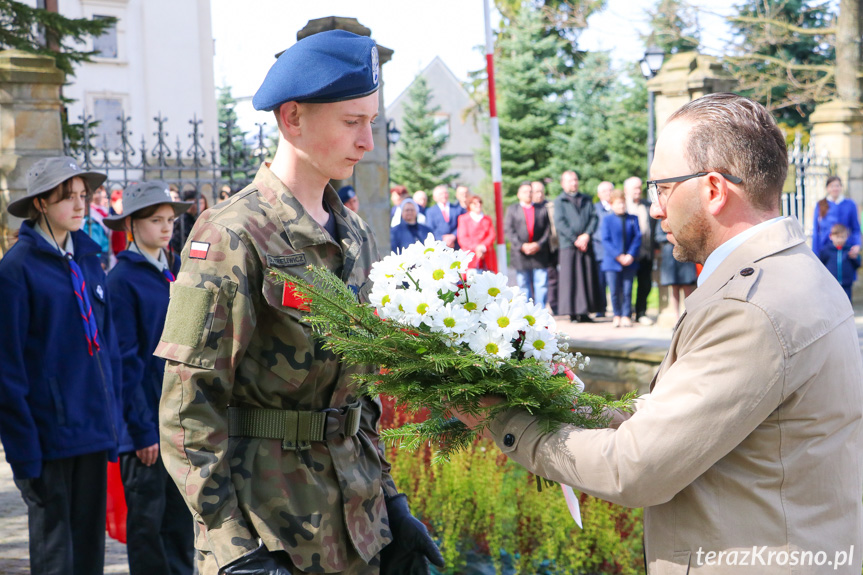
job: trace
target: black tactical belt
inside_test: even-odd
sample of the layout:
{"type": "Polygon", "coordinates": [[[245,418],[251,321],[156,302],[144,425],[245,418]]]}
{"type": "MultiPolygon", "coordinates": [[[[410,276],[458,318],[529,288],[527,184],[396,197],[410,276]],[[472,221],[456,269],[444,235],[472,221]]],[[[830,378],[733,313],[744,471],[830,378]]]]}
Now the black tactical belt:
{"type": "Polygon", "coordinates": [[[271,439],[278,439],[282,441],[282,449],[305,450],[311,448],[310,441],[325,441],[340,437],[348,437],[355,436],[359,430],[361,415],[361,403],[358,401],[340,409],[330,408],[320,411],[301,411],[238,407],[228,407],[229,436],[271,439]]]}

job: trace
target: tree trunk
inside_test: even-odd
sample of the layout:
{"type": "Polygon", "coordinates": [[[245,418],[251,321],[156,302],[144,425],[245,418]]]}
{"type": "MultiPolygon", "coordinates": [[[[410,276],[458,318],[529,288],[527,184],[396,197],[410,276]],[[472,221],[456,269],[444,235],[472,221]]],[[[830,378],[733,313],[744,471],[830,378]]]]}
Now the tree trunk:
{"type": "Polygon", "coordinates": [[[861,7],[863,0],[841,0],[836,37],[836,86],[839,99],[854,102],[859,102],[861,98],[861,81],[859,75],[861,60],[861,44],[860,40],[863,29],[860,19],[863,14],[861,7]]]}

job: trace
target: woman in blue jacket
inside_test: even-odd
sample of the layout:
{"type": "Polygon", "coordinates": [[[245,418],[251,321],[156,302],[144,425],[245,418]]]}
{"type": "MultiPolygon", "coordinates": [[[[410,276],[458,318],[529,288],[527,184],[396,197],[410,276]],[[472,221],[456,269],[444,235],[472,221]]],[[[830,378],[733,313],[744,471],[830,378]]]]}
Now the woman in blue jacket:
{"type": "Polygon", "coordinates": [[[849,230],[850,236],[847,242],[850,255],[853,258],[860,254],[861,244],[861,231],[858,214],[858,208],[854,201],[844,196],[841,179],[837,176],[832,176],[827,179],[826,186],[826,197],[819,201],[816,205],[813,222],[812,248],[816,255],[820,255],[822,249],[832,243],[830,239],[831,230],[835,224],[840,224],[849,230]]]}
{"type": "Polygon", "coordinates": [[[108,284],[113,300],[112,315],[117,331],[123,370],[123,413],[131,444],[120,445],[120,466],[127,503],[127,549],[131,575],[165,574],[170,575],[191,575],[193,568],[193,550],[194,530],[191,514],[159,457],[158,412],[165,361],[153,355],[163,329],[169,301],[170,285],[179,269],[179,261],[169,257],[166,249],[171,240],[175,219],[186,211],[192,202],[174,202],[167,184],[158,180],[132,185],[124,193],[124,214],[103,219],[111,230],[128,232],[132,240],[117,256],[117,263],[108,276],[108,284]]]}
{"type": "Polygon", "coordinates": [[[641,244],[641,236],[640,227],[636,216],[627,214],[624,191],[616,189],[611,192],[610,203],[612,212],[602,219],[600,230],[604,251],[601,270],[605,275],[610,291],[614,316],[613,323],[615,327],[631,327],[632,288],[635,275],[638,269],[637,257],[641,244]]]}
{"type": "Polygon", "coordinates": [[[71,157],[54,157],[37,161],[28,173],[27,193],[6,206],[9,214],[24,219],[16,242],[0,262],[0,436],[17,485],[28,508],[28,518],[31,572],[35,575],[65,573],[79,575],[102,574],[104,561],[107,460],[116,460],[119,427],[120,363],[111,317],[106,279],[99,260],[100,247],[80,229],[87,211],[89,194],[106,180],[104,175],[81,170],[71,157]]]}

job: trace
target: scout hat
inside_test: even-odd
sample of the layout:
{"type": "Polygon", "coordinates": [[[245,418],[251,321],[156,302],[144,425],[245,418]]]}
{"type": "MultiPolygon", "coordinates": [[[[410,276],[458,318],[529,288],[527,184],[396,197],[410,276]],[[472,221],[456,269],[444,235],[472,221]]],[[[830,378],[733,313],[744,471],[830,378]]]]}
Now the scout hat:
{"type": "Polygon", "coordinates": [[[175,216],[179,216],[191,206],[193,202],[173,202],[168,185],[164,181],[153,180],[133,184],[126,189],[123,194],[123,214],[103,218],[104,224],[112,230],[124,231],[124,219],[145,208],[156,205],[168,204],[173,208],[175,216]]]}
{"type": "Polygon", "coordinates": [[[285,102],[291,101],[315,103],[329,103],[359,98],[375,92],[379,87],[379,62],[378,51],[374,40],[342,30],[330,30],[306,37],[283,52],[274,63],[252,101],[255,110],[272,111],[285,102]]]}
{"type": "Polygon", "coordinates": [[[64,182],[75,177],[80,177],[86,182],[90,190],[95,190],[105,181],[107,176],[101,173],[84,171],[78,165],[77,161],[73,158],[65,156],[40,159],[34,164],[27,173],[27,191],[25,196],[16,199],[8,204],[7,210],[11,215],[21,218],[28,218],[28,207],[31,203],[33,198],[41,194],[52,190],[64,182]]]}
{"type": "Polygon", "coordinates": [[[344,186],[337,191],[338,195],[343,204],[354,198],[357,194],[352,186],[344,186]]]}

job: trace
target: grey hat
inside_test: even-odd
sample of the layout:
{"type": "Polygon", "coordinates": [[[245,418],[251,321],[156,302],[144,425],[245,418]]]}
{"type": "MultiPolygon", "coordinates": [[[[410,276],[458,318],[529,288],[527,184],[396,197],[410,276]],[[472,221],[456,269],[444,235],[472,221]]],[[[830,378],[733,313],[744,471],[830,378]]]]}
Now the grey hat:
{"type": "Polygon", "coordinates": [[[106,217],[102,220],[108,228],[118,231],[123,231],[125,218],[147,207],[165,204],[170,205],[174,210],[174,215],[178,216],[185,212],[192,204],[192,202],[177,202],[172,200],[168,184],[162,181],[153,180],[132,184],[123,193],[123,214],[106,217]]]}
{"type": "Polygon", "coordinates": [[[85,181],[91,191],[96,189],[103,184],[107,176],[101,173],[84,171],[78,165],[77,161],[73,158],[65,156],[40,159],[34,164],[27,173],[27,192],[25,196],[16,199],[8,204],[7,211],[13,216],[24,218],[28,217],[28,208],[33,198],[41,194],[52,190],[64,182],[75,177],[80,177],[85,181]]]}

